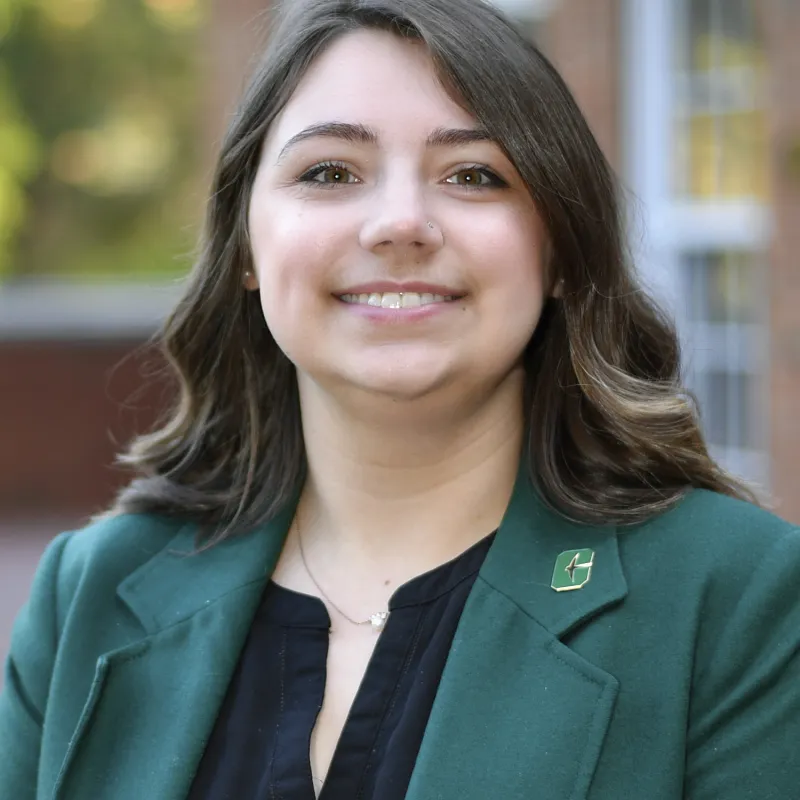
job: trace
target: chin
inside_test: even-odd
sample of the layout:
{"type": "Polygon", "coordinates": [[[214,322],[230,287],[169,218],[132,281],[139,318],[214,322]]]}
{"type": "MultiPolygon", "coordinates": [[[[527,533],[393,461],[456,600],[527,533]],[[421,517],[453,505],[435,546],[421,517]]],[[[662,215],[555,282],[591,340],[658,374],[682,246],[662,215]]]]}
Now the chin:
{"type": "Polygon", "coordinates": [[[430,397],[445,389],[451,382],[447,373],[437,371],[425,373],[417,369],[403,369],[379,370],[373,369],[335,376],[336,387],[335,391],[368,400],[383,398],[391,403],[407,403],[430,397]]]}
{"type": "Polygon", "coordinates": [[[393,402],[411,402],[429,397],[433,395],[447,384],[447,380],[439,379],[421,380],[416,376],[412,379],[404,380],[395,378],[383,381],[373,380],[351,384],[356,391],[360,391],[367,395],[377,398],[383,397],[393,402]]]}

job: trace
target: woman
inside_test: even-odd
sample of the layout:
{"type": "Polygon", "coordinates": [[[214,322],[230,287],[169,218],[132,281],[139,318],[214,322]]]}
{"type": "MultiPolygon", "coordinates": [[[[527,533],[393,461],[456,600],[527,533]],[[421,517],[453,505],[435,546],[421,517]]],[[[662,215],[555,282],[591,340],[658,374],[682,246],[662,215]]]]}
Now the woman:
{"type": "Polygon", "coordinates": [[[703,443],[693,408],[680,386],[676,335],[636,283],[626,262],[612,174],[573,101],[554,69],[490,7],[471,0],[292,0],[224,143],[209,213],[207,245],[162,338],[180,393],[164,426],[135,442],[125,459],[139,473],[107,517],[51,544],[14,632],[0,712],[0,794],[3,798],[221,799],[225,798],[471,800],[527,798],[784,798],[797,795],[800,729],[800,533],[758,507],[744,488],[712,462],[703,443]]]}

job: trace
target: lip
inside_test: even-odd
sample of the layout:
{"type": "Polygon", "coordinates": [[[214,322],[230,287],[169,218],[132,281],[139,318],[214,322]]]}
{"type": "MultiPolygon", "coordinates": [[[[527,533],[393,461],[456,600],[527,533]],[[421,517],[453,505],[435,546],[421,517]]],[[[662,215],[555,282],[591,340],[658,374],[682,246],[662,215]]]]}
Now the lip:
{"type": "Polygon", "coordinates": [[[464,292],[444,285],[415,282],[404,283],[385,281],[374,281],[353,286],[333,295],[349,314],[373,324],[390,327],[417,324],[441,318],[448,318],[454,309],[464,307],[459,302],[466,296],[464,292]],[[342,299],[342,295],[386,294],[384,293],[412,293],[436,295],[453,298],[452,300],[413,307],[393,308],[386,308],[358,303],[347,303],[342,299]]]}
{"type": "Polygon", "coordinates": [[[465,292],[444,285],[430,284],[423,282],[412,282],[402,283],[387,281],[376,281],[352,286],[340,291],[335,292],[336,297],[349,294],[359,294],[410,293],[429,294],[460,298],[465,297],[465,292]]]}

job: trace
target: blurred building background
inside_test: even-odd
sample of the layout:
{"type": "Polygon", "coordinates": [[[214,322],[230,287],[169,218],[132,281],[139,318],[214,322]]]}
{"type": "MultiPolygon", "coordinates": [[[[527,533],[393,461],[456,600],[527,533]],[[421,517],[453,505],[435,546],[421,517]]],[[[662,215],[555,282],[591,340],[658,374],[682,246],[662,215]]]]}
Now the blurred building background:
{"type": "MultiPolygon", "coordinates": [[[[104,507],[127,476],[113,467],[114,453],[131,435],[153,421],[163,400],[163,386],[145,383],[155,364],[142,345],[175,299],[192,258],[216,146],[268,22],[268,0],[0,0],[0,658],[5,650],[10,623],[26,593],[36,560],[50,537],[104,507]]],[[[498,0],[561,69],[629,193],[631,244],[644,278],[677,318],[686,353],[686,380],[699,398],[707,438],[719,459],[732,470],[761,484],[773,495],[778,513],[800,523],[800,205],[800,4],[795,0],[498,0]]]]}

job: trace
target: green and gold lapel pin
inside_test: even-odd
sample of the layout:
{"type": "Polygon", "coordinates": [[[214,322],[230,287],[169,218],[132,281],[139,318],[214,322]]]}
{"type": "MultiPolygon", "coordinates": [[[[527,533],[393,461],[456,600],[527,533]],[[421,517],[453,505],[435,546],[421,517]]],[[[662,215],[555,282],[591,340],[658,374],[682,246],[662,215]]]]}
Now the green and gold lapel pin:
{"type": "Polygon", "coordinates": [[[594,551],[590,549],[569,550],[560,554],[556,561],[551,586],[556,592],[563,592],[577,590],[583,588],[590,580],[594,564],[594,551]]]}

